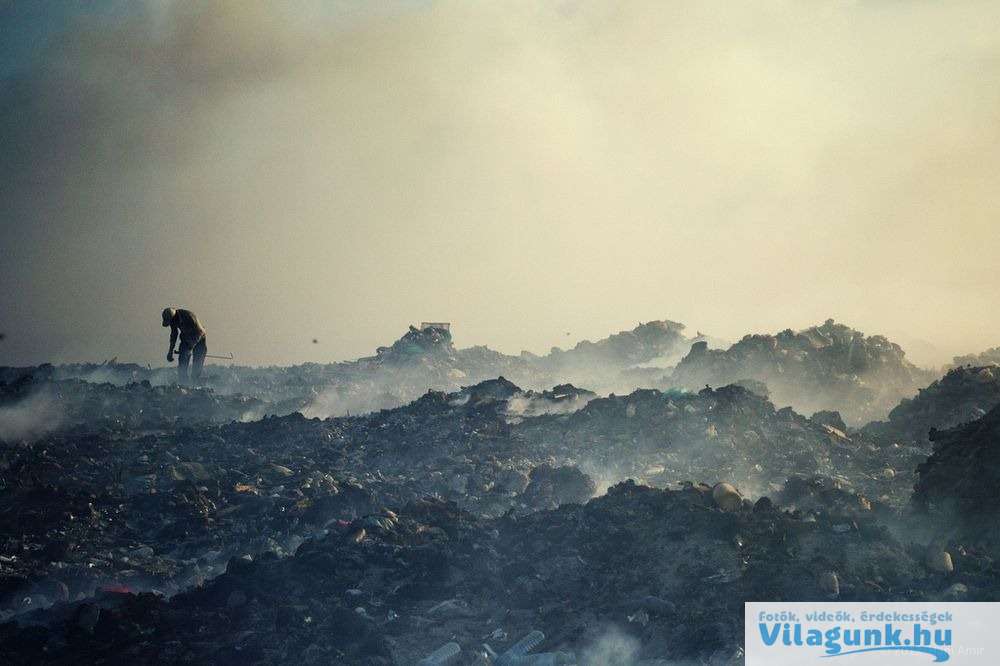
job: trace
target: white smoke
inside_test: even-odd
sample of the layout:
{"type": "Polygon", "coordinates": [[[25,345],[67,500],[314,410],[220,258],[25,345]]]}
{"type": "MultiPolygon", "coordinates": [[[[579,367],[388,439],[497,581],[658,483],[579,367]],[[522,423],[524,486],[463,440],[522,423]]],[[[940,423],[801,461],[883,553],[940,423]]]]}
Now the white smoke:
{"type": "Polygon", "coordinates": [[[12,442],[19,441],[31,441],[57,429],[62,421],[62,412],[56,399],[47,392],[39,392],[28,396],[13,404],[0,406],[0,440],[12,442]]]}
{"type": "Polygon", "coordinates": [[[314,399],[301,411],[308,418],[325,418],[367,414],[378,410],[399,407],[420,396],[402,393],[399,386],[374,379],[366,383],[332,386],[316,395],[314,399]]]}
{"type": "Polygon", "coordinates": [[[508,400],[507,415],[512,418],[532,417],[544,415],[567,414],[575,412],[583,408],[588,403],[597,396],[592,394],[575,396],[571,399],[555,401],[541,397],[521,393],[513,396],[508,400]]]}
{"type": "Polygon", "coordinates": [[[695,662],[667,660],[662,658],[640,659],[641,645],[640,641],[636,638],[627,634],[618,627],[610,627],[584,649],[579,656],[578,662],[579,666],[695,666],[695,662]]]}
{"type": "Polygon", "coordinates": [[[637,639],[624,633],[620,629],[611,628],[584,650],[579,661],[581,666],[635,666],[638,662],[641,645],[637,639]]]}

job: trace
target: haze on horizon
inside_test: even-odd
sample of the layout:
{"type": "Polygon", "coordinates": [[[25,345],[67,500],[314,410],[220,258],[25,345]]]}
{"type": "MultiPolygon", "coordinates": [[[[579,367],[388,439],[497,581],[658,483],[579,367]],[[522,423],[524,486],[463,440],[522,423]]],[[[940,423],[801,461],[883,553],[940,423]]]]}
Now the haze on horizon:
{"type": "Polygon", "coordinates": [[[999,345],[1000,234],[996,233],[1000,184],[1000,3],[973,0],[764,3],[563,1],[547,3],[398,2],[375,12],[354,1],[294,3],[170,1],[38,4],[0,2],[5,37],[0,85],[0,333],[0,366],[106,358],[163,364],[168,339],[158,315],[165,305],[190,307],[205,321],[211,352],[235,352],[240,364],[321,362],[366,356],[421,320],[451,320],[458,345],[484,344],[509,353],[575,344],[662,317],[723,338],[809,326],[830,317],[905,345],[932,342],[934,361],[999,345]]]}

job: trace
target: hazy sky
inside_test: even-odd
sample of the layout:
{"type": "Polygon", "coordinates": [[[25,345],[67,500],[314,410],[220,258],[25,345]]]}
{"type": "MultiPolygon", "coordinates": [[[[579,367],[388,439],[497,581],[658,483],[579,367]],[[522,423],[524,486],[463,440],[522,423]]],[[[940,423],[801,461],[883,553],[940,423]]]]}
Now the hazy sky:
{"type": "Polygon", "coordinates": [[[801,328],[832,317],[866,331],[931,341],[948,354],[1000,345],[1000,232],[1000,4],[994,1],[726,2],[601,1],[523,2],[401,2],[373,12],[365,2],[49,2],[0,0],[0,322],[0,364],[118,359],[162,363],[168,340],[158,316],[164,305],[188,306],[202,316],[213,351],[232,351],[245,363],[324,361],[367,355],[421,320],[450,320],[459,344],[539,352],[663,317],[733,340],[746,332],[801,328]]]}

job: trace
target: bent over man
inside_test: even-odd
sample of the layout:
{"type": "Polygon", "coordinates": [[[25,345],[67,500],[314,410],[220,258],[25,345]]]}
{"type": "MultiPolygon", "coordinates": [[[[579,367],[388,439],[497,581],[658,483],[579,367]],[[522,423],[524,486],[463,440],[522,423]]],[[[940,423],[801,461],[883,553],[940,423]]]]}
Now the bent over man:
{"type": "Polygon", "coordinates": [[[162,313],[162,325],[171,329],[167,362],[173,362],[174,347],[179,334],[180,342],[178,366],[179,383],[188,383],[188,366],[193,354],[191,378],[196,383],[200,377],[207,352],[206,332],[193,312],[185,309],[165,308],[162,313]]]}

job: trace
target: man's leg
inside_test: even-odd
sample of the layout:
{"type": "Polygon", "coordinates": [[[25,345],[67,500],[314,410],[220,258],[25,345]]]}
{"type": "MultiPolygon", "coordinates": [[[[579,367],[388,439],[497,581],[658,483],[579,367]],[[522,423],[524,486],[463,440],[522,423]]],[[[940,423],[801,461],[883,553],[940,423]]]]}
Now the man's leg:
{"type": "Polygon", "coordinates": [[[200,379],[207,351],[207,345],[206,338],[202,337],[198,344],[194,347],[193,354],[193,360],[191,377],[194,383],[197,383],[200,379]]]}
{"type": "Polygon", "coordinates": [[[191,357],[191,348],[182,342],[179,350],[178,363],[178,379],[180,384],[187,384],[188,380],[188,367],[191,357]]]}

